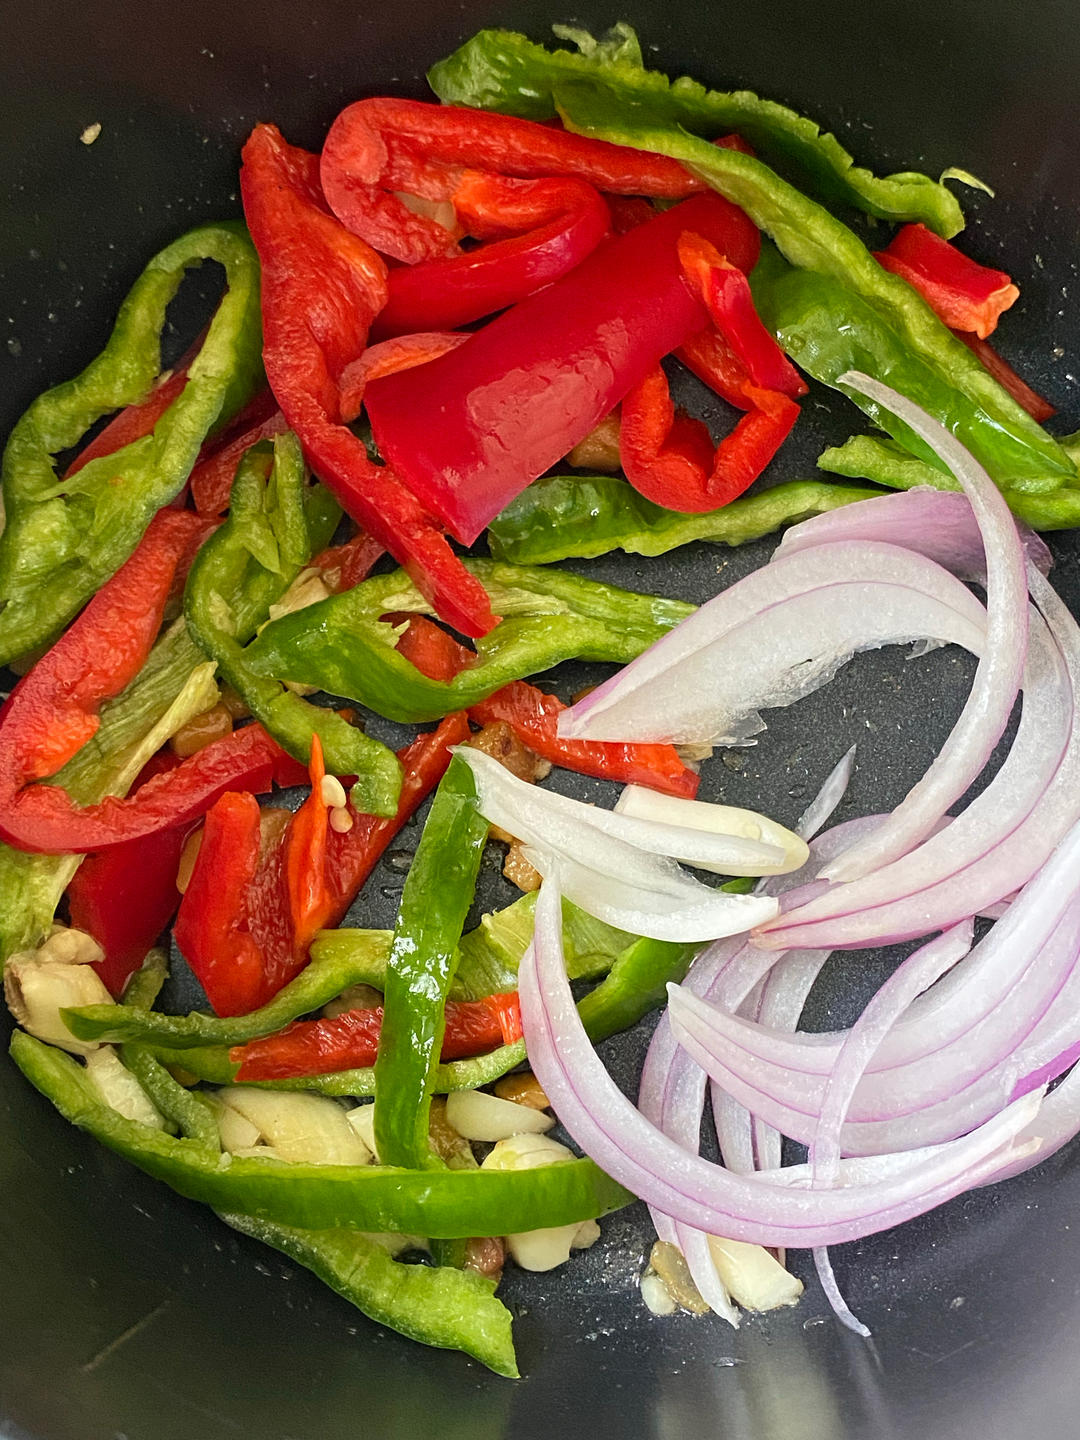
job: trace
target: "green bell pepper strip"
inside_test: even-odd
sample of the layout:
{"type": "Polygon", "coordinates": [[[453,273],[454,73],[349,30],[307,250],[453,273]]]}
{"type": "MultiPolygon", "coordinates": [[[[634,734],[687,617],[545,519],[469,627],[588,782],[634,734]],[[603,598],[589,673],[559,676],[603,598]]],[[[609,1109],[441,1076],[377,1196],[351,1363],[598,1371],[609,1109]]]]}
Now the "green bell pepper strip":
{"type": "Polygon", "coordinates": [[[477,661],[448,682],[429,679],[393,647],[398,633],[378,617],[392,612],[434,613],[403,572],[373,577],[353,589],[270,623],[245,651],[251,668],[258,674],[312,685],[362,703],[387,718],[407,723],[429,721],[480,702],[512,680],[524,678],[571,658],[627,663],[694,609],[679,601],[632,593],[553,569],[512,566],[493,560],[469,559],[464,562],[490,593],[494,610],[505,618],[477,642],[477,661]]]}
{"type": "Polygon", "coordinates": [[[1062,481],[1044,468],[1040,458],[999,427],[998,421],[983,405],[943,379],[940,371],[922,357],[881,310],[833,277],[787,266],[770,246],[765,252],[752,281],[755,301],[766,325],[776,333],[783,348],[808,373],[848,395],[876,422],[915,456],[946,474],[931,448],[884,408],[836,383],[846,369],[869,372],[935,415],[985,467],[1001,489],[1025,492],[1056,491],[1062,481]]]}
{"type": "Polygon", "coordinates": [[[667,984],[682,981],[699,946],[639,938],[618,957],[606,978],[578,1002],[578,1010],[587,1033],[594,1043],[633,1026],[649,1011],[667,1003],[667,984]]]}
{"type": "MultiPolygon", "coordinates": [[[[713,145],[673,126],[666,117],[644,107],[628,108],[611,89],[598,82],[590,86],[577,83],[559,86],[555,97],[567,128],[585,135],[664,154],[684,162],[706,182],[744,210],[772,239],[789,264],[838,283],[873,310],[895,334],[895,343],[935,374],[950,396],[958,392],[987,415],[986,435],[979,446],[979,458],[1004,482],[1048,489],[1076,478],[1076,467],[1068,453],[998,384],[966,346],[951,333],[910,285],[882,268],[852,230],[752,156],[713,145]]],[[[754,291],[758,306],[768,306],[768,291],[779,270],[764,248],[754,291]]],[[[817,337],[826,356],[832,355],[843,315],[822,317],[817,337]]],[[[938,413],[935,393],[929,407],[942,423],[949,424],[950,412],[938,413]]]]}
{"type": "Polygon", "coordinates": [[[165,952],[161,949],[154,949],[149,952],[142,966],[130,976],[123,992],[123,1002],[125,1006],[130,1006],[147,1012],[151,1011],[168,976],[168,967],[165,952]]]}
{"type": "Polygon", "coordinates": [[[324,946],[313,944],[310,963],[267,1004],[245,1016],[219,1017],[198,1012],[179,1017],[141,1009],[126,996],[122,1005],[98,1005],[67,1009],[62,1013],[73,1034],[85,1040],[131,1041],[167,1047],[178,1052],[192,1047],[237,1045],[277,1031],[295,1019],[320,1008],[350,986],[367,980],[375,963],[384,966],[390,943],[389,931],[361,931],[325,932],[331,935],[344,934],[354,937],[348,945],[324,946]]]}
{"type": "Polygon", "coordinates": [[[278,680],[251,671],[244,647],[305,564],[328,544],[342,511],[323,485],[309,486],[299,442],[291,432],[274,438],[272,470],[264,479],[264,456],[255,450],[241,463],[234,481],[228,520],[202,547],[191,568],[184,596],[184,614],[193,637],[265,728],[295,759],[308,764],[312,734],[319,734],[328,773],[358,777],[351,796],[357,810],[384,816],[395,814],[402,768],[393,752],[330,709],[313,705],[289,690],[278,680]]]}
{"type": "Polygon", "coordinates": [[[761,538],[789,525],[875,494],[873,489],[812,481],[794,481],[740,498],[715,511],[701,514],[682,514],[654,505],[619,477],[555,475],[539,479],[522,492],[491,524],[487,535],[495,557],[518,564],[545,564],[570,557],[592,558],[616,549],[653,557],[697,540],[734,547],[761,538]]]}
{"type": "Polygon", "coordinates": [[[3,455],[2,484],[6,523],[0,542],[0,665],[53,637],[131,554],[153,514],[182,490],[208,431],[231,417],[253,394],[262,371],[258,260],[245,229],[237,222],[201,226],[173,242],[152,259],[124,300],[106,348],[79,376],[40,395],[15,425],[3,455]],[[188,269],[207,259],[224,266],[227,288],[182,390],[148,435],[91,462],[66,479],[58,479],[53,457],[75,445],[99,416],[145,399],[160,371],[160,337],[168,306],[188,269]]]}
{"type": "Polygon", "coordinates": [[[224,1214],[219,1217],[236,1230],[265,1243],[304,1266],[371,1319],[427,1346],[464,1351],[501,1376],[517,1379],[519,1373],[512,1343],[510,1311],[495,1296],[496,1281],[474,1272],[419,1264],[406,1264],[394,1259],[378,1241],[354,1230],[302,1230],[244,1216],[224,1214]]]}
{"type": "Polygon", "coordinates": [[[455,755],[438,788],[405,883],[386,972],[382,1024],[375,1067],[376,1097],[375,1141],[378,1154],[385,1163],[419,1169],[438,1163],[429,1144],[429,1115],[434,1070],[438,1066],[445,1020],[445,1004],[457,965],[459,941],[472,899],[489,826],[475,805],[475,783],[470,768],[455,755]]]}
{"type": "Polygon", "coordinates": [[[188,1090],[178,1083],[156,1057],[146,1048],[139,1045],[127,1044],[120,1047],[120,1057],[125,1066],[134,1074],[151,1100],[164,1117],[181,1135],[217,1152],[221,1149],[219,1132],[215,1117],[199,1095],[188,1090]]]}
{"type": "MultiPolygon", "coordinates": [[[[822,453],[817,463],[824,470],[846,476],[862,477],[893,489],[909,489],[925,486],[946,490],[959,489],[952,476],[917,458],[890,438],[858,434],[841,446],[829,448],[822,453]]],[[[1066,484],[1047,494],[1029,494],[1014,489],[1004,493],[1015,516],[1039,532],[1080,527],[1080,488],[1066,484]]]]}
{"type": "Polygon", "coordinates": [[[82,1066],[67,1054],[18,1031],[12,1036],[11,1055],[24,1075],[68,1119],[114,1151],[189,1198],[204,1201],[217,1209],[311,1230],[346,1228],[372,1232],[392,1232],[450,1238],[507,1234],[580,1222],[628,1205],[634,1198],[588,1159],[573,1160],[530,1171],[462,1170],[405,1170],[388,1166],[329,1166],[217,1155],[202,1143],[173,1137],[125,1118],[101,1102],[82,1066]]]}
{"type": "MultiPolygon", "coordinates": [[[[110,794],[124,795],[148,759],[188,720],[214,703],[217,694],[209,665],[190,638],[181,619],[157,643],[142,671],[121,694],[102,708],[99,730],[52,780],[63,786],[78,804],[91,804],[110,794]]],[[[81,860],[82,856],[31,854],[0,844],[0,962],[13,953],[38,946],[47,932],[64,891],[81,860]]]]}
{"type": "Polygon", "coordinates": [[[548,51],[522,35],[502,30],[483,30],[428,72],[429,84],[443,102],[493,110],[539,121],[556,118],[559,92],[567,82],[603,83],[624,110],[642,107],[666,123],[712,139],[731,131],[739,132],[767,161],[831,203],[846,204],[888,221],[921,221],[946,239],[963,229],[964,217],[957,200],[944,185],[916,172],[903,172],[882,178],[859,166],[831,133],[823,133],[814,122],[786,107],[746,91],[716,92],[684,76],[673,82],[661,72],[644,69],[636,35],[628,25],[618,25],[606,42],[597,42],[589,34],[556,25],[555,34],[578,45],[581,54],[566,50],[548,51]]]}

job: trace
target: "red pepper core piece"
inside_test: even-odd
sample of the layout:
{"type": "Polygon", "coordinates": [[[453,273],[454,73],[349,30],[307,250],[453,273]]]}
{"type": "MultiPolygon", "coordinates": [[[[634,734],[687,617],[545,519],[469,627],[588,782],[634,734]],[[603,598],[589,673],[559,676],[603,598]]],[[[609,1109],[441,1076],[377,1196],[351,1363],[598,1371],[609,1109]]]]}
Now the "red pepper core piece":
{"type": "Polygon", "coordinates": [[[1037,423],[1043,423],[1057,412],[1052,404],[1029,386],[988,342],[969,332],[954,329],[953,334],[974,353],[992,376],[1037,423]]]}
{"type": "Polygon", "coordinates": [[[372,464],[361,441],[341,421],[340,380],[347,365],[362,355],[371,321],[386,300],[386,266],[369,246],[325,213],[314,190],[314,157],[287,145],[274,126],[257,125],[244,147],[241,185],[245,214],[262,266],[263,355],[268,379],[285,417],[300,440],[309,463],[350,514],[400,562],[440,615],[464,634],[482,635],[495,623],[485,590],[456,557],[440,528],[390,468],[372,464]]]}
{"type": "Polygon", "coordinates": [[[374,98],[354,103],[341,112],[330,129],[322,152],[321,177],[327,201],[342,223],[387,255],[410,264],[459,254],[460,226],[452,230],[406,204],[401,193],[435,202],[456,202],[465,171],[490,172],[491,176],[530,180],[545,177],[573,178],[610,193],[678,199],[705,188],[681,164],[667,158],[576,135],[553,127],[492,112],[391,98],[374,98]]]}
{"type": "Polygon", "coordinates": [[[685,281],[676,243],[686,229],[704,235],[739,268],[751,269],[759,254],[759,233],[742,211],[712,192],[689,199],[622,236],[604,243],[574,270],[491,321],[465,345],[418,370],[386,377],[369,385],[365,402],[379,449],[432,514],[437,514],[457,538],[470,544],[513,497],[574,447],[659,361],[707,323],[707,312],[685,281]]]}
{"type": "MultiPolygon", "coordinates": [[[[230,1059],[240,1067],[235,1078],[240,1082],[268,1080],[329,1073],[372,1066],[376,1060],[383,1013],[382,1006],[348,1011],[334,1017],[294,1022],[278,1033],[231,1048],[230,1059]]],[[[521,1038],[522,1033],[517,992],[486,997],[476,1001],[447,1002],[441,1056],[443,1061],[472,1057],[521,1038]]]]}
{"type": "Polygon", "coordinates": [[[1000,316],[1019,297],[1019,289],[1005,272],[981,265],[965,255],[948,241],[935,234],[922,224],[906,224],[885,249],[874,256],[883,267],[907,281],[919,292],[943,322],[951,328],[975,333],[981,339],[986,339],[996,327],[1000,316]]]}
{"type": "Polygon", "coordinates": [[[470,718],[481,725],[502,721],[508,724],[526,746],[555,765],[587,775],[646,786],[671,795],[694,798],[700,777],[683,762],[672,745],[567,740],[557,735],[558,715],[567,708],[556,696],[547,694],[525,681],[513,682],[469,710],[470,718]]]}

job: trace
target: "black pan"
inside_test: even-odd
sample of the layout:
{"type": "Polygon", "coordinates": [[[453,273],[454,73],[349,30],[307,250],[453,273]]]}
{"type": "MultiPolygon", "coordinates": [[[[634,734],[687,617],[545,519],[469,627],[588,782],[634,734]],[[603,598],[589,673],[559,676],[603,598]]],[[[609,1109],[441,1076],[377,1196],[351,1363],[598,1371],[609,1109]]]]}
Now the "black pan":
{"type": "MultiPolygon", "coordinates": [[[[525,1381],[506,1383],[457,1355],[426,1351],[374,1326],[303,1272],[222,1226],[69,1128],[6,1064],[0,1067],[0,1434],[39,1440],[354,1440],[637,1437],[743,1440],[1000,1440],[1080,1433],[1080,1266],[1072,1233],[1080,1191],[1074,1146],[1036,1172],[834,1255],[840,1281],[875,1335],[868,1344],[839,1329],[812,1281],[800,1307],[731,1329],[715,1318],[654,1321],[641,1306],[635,1282],[651,1237],[640,1205],[604,1222],[604,1243],[554,1276],[506,1276],[525,1381]]],[[[116,305],[148,254],[195,221],[237,213],[236,149],[255,119],[275,119],[292,140],[315,147],[341,104],[377,90],[421,95],[423,69],[480,25],[505,24],[543,38],[551,20],[633,21],[658,64],[720,85],[748,85],[805,110],[834,129],[862,162],[888,169],[965,165],[998,188],[996,204],[975,195],[967,247],[1017,277],[1024,296],[1002,326],[1002,349],[1078,424],[1076,262],[1080,191],[1075,5],[1067,0],[906,0],[905,4],[812,0],[721,6],[701,0],[626,0],[612,9],[584,0],[571,12],[543,0],[467,0],[420,9],[355,0],[119,4],[118,0],[9,6],[0,56],[0,183],[6,200],[0,245],[0,421],[5,429],[37,391],[76,372],[100,347],[116,305]],[[103,131],[89,148],[79,134],[98,121],[103,131]]],[[[894,651],[862,658],[810,702],[773,716],[769,734],[738,770],[714,762],[704,793],[762,806],[789,823],[846,746],[859,742],[859,770],[840,818],[895,804],[949,730],[971,672],[950,650],[913,662],[894,651]]],[[[648,564],[620,555],[587,568],[628,585],[701,599],[766,558],[769,542],[728,554],[700,547],[648,564]]],[[[824,439],[856,429],[857,412],[815,393],[778,471],[806,475],[824,439]]],[[[833,1024],[887,972],[887,961],[865,953],[837,969],[814,997],[812,1024],[833,1024]]],[[[401,876],[388,869],[373,879],[358,913],[368,925],[390,921],[401,876]]],[[[1075,610],[1080,602],[1076,540],[1056,539],[1057,583],[1075,610]]],[[[616,1073],[629,1085],[649,1028],[608,1045],[616,1073]]],[[[485,872],[483,904],[508,899],[494,865],[485,872]]],[[[583,670],[568,666],[559,683],[579,685],[583,670]]]]}

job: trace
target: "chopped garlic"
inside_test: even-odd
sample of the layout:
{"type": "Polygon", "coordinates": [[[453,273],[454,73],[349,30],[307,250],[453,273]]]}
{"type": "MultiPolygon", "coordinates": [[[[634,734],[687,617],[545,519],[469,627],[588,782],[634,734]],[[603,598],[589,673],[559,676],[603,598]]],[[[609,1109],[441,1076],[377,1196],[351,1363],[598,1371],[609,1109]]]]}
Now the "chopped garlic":
{"type": "Polygon", "coordinates": [[[246,1086],[227,1086],[217,1092],[222,1103],[232,1108],[251,1123],[280,1159],[297,1162],[336,1165],[368,1165],[372,1154],[349,1121],[345,1110],[330,1098],[302,1092],[273,1092],[246,1086]]]}
{"type": "Polygon", "coordinates": [[[714,1264],[721,1279],[735,1301],[746,1309],[761,1312],[796,1304],[803,1291],[803,1283],[783,1267],[770,1251],[759,1245],[710,1236],[709,1245],[714,1264]]]}
{"type": "Polygon", "coordinates": [[[87,1075],[104,1102],[125,1118],[164,1131],[164,1119],[136,1077],[122,1062],[113,1045],[102,1045],[86,1056],[87,1075]]]}
{"type": "MultiPolygon", "coordinates": [[[[506,1236],[508,1251],[521,1268],[536,1272],[550,1270],[567,1261],[572,1249],[588,1248],[600,1237],[600,1229],[594,1220],[506,1236]]],[[[482,1163],[481,1169],[518,1170],[536,1168],[573,1159],[573,1153],[566,1147],[544,1135],[527,1133],[500,1140],[482,1163]]]]}
{"type": "Polygon", "coordinates": [[[37,951],[20,952],[9,958],[4,973],[4,993],[9,1008],[17,1023],[37,1038],[77,1054],[87,1054],[98,1048],[98,1042],[77,1040],[70,1032],[59,1013],[63,1008],[112,1003],[112,996],[88,961],[101,959],[104,953],[92,938],[78,931],[62,929],[54,931],[37,951]],[[66,955],[84,957],[75,962],[60,958],[66,955]]]}
{"type": "Polygon", "coordinates": [[[527,1133],[544,1134],[555,1125],[555,1117],[537,1109],[511,1102],[478,1090],[464,1090],[448,1094],[446,1101],[447,1119],[456,1131],[467,1139],[475,1141],[499,1141],[527,1133]]]}
{"type": "Polygon", "coordinates": [[[649,1270],[641,1277],[640,1286],[642,1300],[653,1315],[660,1317],[666,1317],[674,1314],[677,1309],[676,1303],[668,1291],[661,1277],[653,1271],[649,1270]]]}

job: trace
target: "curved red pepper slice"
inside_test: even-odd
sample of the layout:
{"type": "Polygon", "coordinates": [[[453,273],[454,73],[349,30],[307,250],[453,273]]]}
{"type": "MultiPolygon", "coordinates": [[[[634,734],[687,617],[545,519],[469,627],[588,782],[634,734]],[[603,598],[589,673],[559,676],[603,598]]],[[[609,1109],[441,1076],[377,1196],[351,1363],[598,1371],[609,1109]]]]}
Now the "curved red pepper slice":
{"type": "Polygon", "coordinates": [[[785,395],[745,385],[742,393],[752,407],[715,449],[704,423],[676,415],[664,371],[658,366],[621,402],[620,455],[625,475],[634,488],[654,503],[685,513],[701,513],[719,508],[741,495],[760,474],[786,438],[799,415],[799,406],[785,395]]]}
{"type": "Polygon", "coordinates": [[[374,334],[390,336],[436,327],[447,329],[477,320],[520,300],[570,270],[592,252],[610,231],[610,213],[604,200],[593,186],[575,179],[518,180],[468,170],[454,192],[452,202],[470,234],[480,237],[511,234],[512,238],[495,239],[465,254],[399,267],[388,272],[388,301],[375,322],[374,334]]]}
{"type": "Polygon", "coordinates": [[[481,170],[524,180],[549,176],[572,177],[614,194],[681,198],[706,188],[680,164],[667,158],[565,132],[561,129],[492,112],[392,98],[374,98],[354,103],[341,112],[330,129],[322,151],[321,176],[327,202],[343,224],[388,256],[410,263],[459,254],[456,236],[430,217],[413,212],[394,191],[436,201],[453,200],[464,170],[481,170]]]}
{"type": "MultiPolygon", "coordinates": [[[[375,1064],[383,1013],[382,1006],[348,1011],[334,1017],[294,1022],[280,1032],[230,1049],[230,1060],[240,1066],[236,1076],[238,1082],[259,1081],[331,1073],[375,1064]]],[[[476,1001],[446,1002],[441,1058],[445,1061],[475,1056],[522,1037],[520,1007],[516,993],[489,996],[476,1001]]]]}
{"type": "Polygon", "coordinates": [[[993,377],[1034,420],[1041,424],[1057,413],[1055,407],[1040,394],[1032,389],[988,342],[971,333],[956,329],[953,334],[973,352],[993,377]]]}
{"type": "Polygon", "coordinates": [[[481,636],[496,623],[485,590],[456,557],[440,528],[391,469],[372,464],[362,443],[341,421],[340,380],[345,367],[363,352],[371,321],[386,300],[386,266],[365,241],[352,234],[319,207],[310,192],[310,156],[287,145],[275,126],[257,125],[244,147],[241,186],[246,219],[261,262],[264,359],[268,380],[289,424],[299,437],[310,465],[350,514],[400,562],[440,615],[461,632],[481,636]]]}

